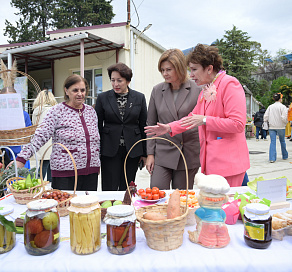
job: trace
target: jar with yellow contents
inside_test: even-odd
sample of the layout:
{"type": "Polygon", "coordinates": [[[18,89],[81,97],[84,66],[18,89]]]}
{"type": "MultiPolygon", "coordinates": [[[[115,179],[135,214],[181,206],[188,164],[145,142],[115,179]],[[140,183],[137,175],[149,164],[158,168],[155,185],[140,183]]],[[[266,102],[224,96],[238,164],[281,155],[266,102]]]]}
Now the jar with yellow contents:
{"type": "Polygon", "coordinates": [[[16,230],[15,226],[14,219],[11,215],[13,213],[14,209],[12,205],[7,205],[3,206],[0,206],[0,254],[8,252],[14,248],[15,244],[15,234],[16,230]]]}
{"type": "Polygon", "coordinates": [[[101,233],[100,229],[101,215],[101,211],[98,198],[92,195],[76,196],[71,201],[71,206],[67,209],[69,210],[70,224],[70,243],[72,252],[79,255],[84,255],[93,253],[99,250],[101,246],[101,233]]]}

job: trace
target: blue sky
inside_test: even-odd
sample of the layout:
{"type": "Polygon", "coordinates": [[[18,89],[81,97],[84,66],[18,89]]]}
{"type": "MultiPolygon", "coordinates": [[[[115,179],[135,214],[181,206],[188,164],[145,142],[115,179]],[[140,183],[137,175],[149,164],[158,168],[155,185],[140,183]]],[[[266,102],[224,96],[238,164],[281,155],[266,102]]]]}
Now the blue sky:
{"type": "MultiPolygon", "coordinates": [[[[192,47],[199,43],[203,43],[210,44],[217,39],[222,38],[226,30],[231,30],[234,24],[238,29],[248,33],[252,40],[256,41],[261,43],[263,49],[267,49],[273,56],[281,48],[292,51],[292,18],[291,14],[292,6],[292,1],[288,0],[247,0],[243,1],[229,0],[199,0],[131,0],[131,24],[142,31],[150,22],[153,26],[144,33],[146,35],[166,48],[175,48],[184,49],[192,47]],[[132,1],[135,3],[138,13],[138,17],[135,11],[132,1]]],[[[17,18],[13,13],[17,11],[10,6],[10,1],[6,0],[1,2],[0,29],[0,44],[7,44],[7,38],[3,36],[4,21],[7,19],[13,23],[17,18]]],[[[127,20],[127,0],[113,0],[112,4],[116,15],[112,22],[123,22],[127,20]]]]}

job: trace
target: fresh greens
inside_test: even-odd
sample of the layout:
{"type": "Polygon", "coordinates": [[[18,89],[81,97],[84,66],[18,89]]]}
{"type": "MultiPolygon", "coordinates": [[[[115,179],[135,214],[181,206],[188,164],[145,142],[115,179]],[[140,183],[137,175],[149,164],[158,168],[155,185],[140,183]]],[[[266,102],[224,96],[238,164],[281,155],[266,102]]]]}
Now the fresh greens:
{"type": "Polygon", "coordinates": [[[5,227],[7,231],[14,232],[16,232],[16,228],[14,222],[8,220],[2,215],[0,215],[0,223],[5,227]]]}

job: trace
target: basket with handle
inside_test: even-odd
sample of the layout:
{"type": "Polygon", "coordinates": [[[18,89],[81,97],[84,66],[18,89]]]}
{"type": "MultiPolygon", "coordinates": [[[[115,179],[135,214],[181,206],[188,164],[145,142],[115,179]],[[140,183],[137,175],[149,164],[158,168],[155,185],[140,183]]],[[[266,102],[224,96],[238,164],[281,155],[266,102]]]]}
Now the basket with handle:
{"type": "MultiPolygon", "coordinates": [[[[157,221],[145,219],[143,217],[144,212],[156,212],[166,216],[168,204],[158,204],[142,207],[138,209],[134,206],[137,219],[140,223],[140,225],[144,232],[148,246],[154,250],[165,251],[173,250],[181,246],[183,242],[183,235],[185,226],[187,221],[188,208],[187,199],[186,200],[186,206],[180,206],[180,216],[172,219],[166,219],[157,221]]],[[[126,173],[126,161],[129,154],[135,145],[142,141],[157,139],[165,140],[173,144],[179,151],[182,156],[185,165],[186,175],[186,192],[187,190],[186,198],[188,197],[188,171],[186,161],[184,156],[182,152],[176,144],[169,140],[165,138],[159,137],[154,137],[152,138],[142,139],[136,142],[131,148],[126,156],[124,164],[124,168],[125,178],[127,186],[127,190],[129,191],[129,188],[126,173]]]]}
{"type": "MultiPolygon", "coordinates": [[[[36,123],[37,124],[27,127],[18,129],[8,130],[0,130],[0,146],[17,146],[26,144],[30,142],[34,134],[36,129],[38,126],[40,116],[38,116],[36,123]]],[[[20,71],[15,71],[18,73],[28,78],[38,93],[41,91],[41,90],[37,82],[29,75],[25,73],[20,71]]],[[[12,71],[9,68],[8,70],[4,70],[0,71],[0,74],[10,72],[12,71]]]]}
{"type": "MultiPolygon", "coordinates": [[[[42,192],[42,186],[41,184],[34,187],[29,188],[31,189],[17,190],[13,188],[13,183],[14,183],[20,180],[25,180],[25,178],[19,177],[12,177],[7,180],[6,183],[7,186],[13,195],[15,199],[16,203],[21,204],[26,204],[34,199],[34,197],[38,194],[42,192]]],[[[44,183],[47,184],[48,184],[48,182],[44,183]]]]}
{"type": "Polygon", "coordinates": [[[42,172],[43,161],[46,153],[52,145],[59,145],[65,149],[68,153],[72,161],[74,168],[75,176],[74,193],[72,194],[66,193],[68,196],[68,198],[63,200],[58,199],[54,198],[58,201],[57,209],[60,216],[65,216],[69,214],[68,208],[71,204],[70,200],[74,197],[76,196],[77,179],[78,177],[77,173],[77,169],[75,161],[71,153],[68,149],[67,147],[60,143],[53,143],[46,149],[42,157],[40,167],[40,174],[41,182],[43,189],[43,193],[37,197],[41,198],[45,195],[54,194],[54,192],[57,196],[59,194],[63,194],[63,192],[62,191],[57,189],[45,190],[42,172]]]}

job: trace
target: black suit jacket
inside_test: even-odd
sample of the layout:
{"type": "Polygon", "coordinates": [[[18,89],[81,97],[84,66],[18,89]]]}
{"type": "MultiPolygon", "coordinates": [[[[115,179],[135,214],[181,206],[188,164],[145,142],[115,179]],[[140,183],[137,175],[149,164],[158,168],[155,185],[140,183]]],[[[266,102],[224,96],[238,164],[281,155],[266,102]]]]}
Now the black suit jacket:
{"type": "MultiPolygon", "coordinates": [[[[98,126],[101,139],[101,155],[110,157],[114,157],[117,153],[119,147],[121,134],[123,134],[127,151],[130,149],[135,142],[146,137],[144,130],[147,118],[147,109],[145,95],[129,88],[129,94],[123,121],[120,115],[116,99],[115,93],[113,89],[98,95],[95,108],[98,116],[98,126]]],[[[129,155],[132,158],[140,156],[147,156],[146,149],[146,142],[142,141],[133,148],[129,155]]]]}

